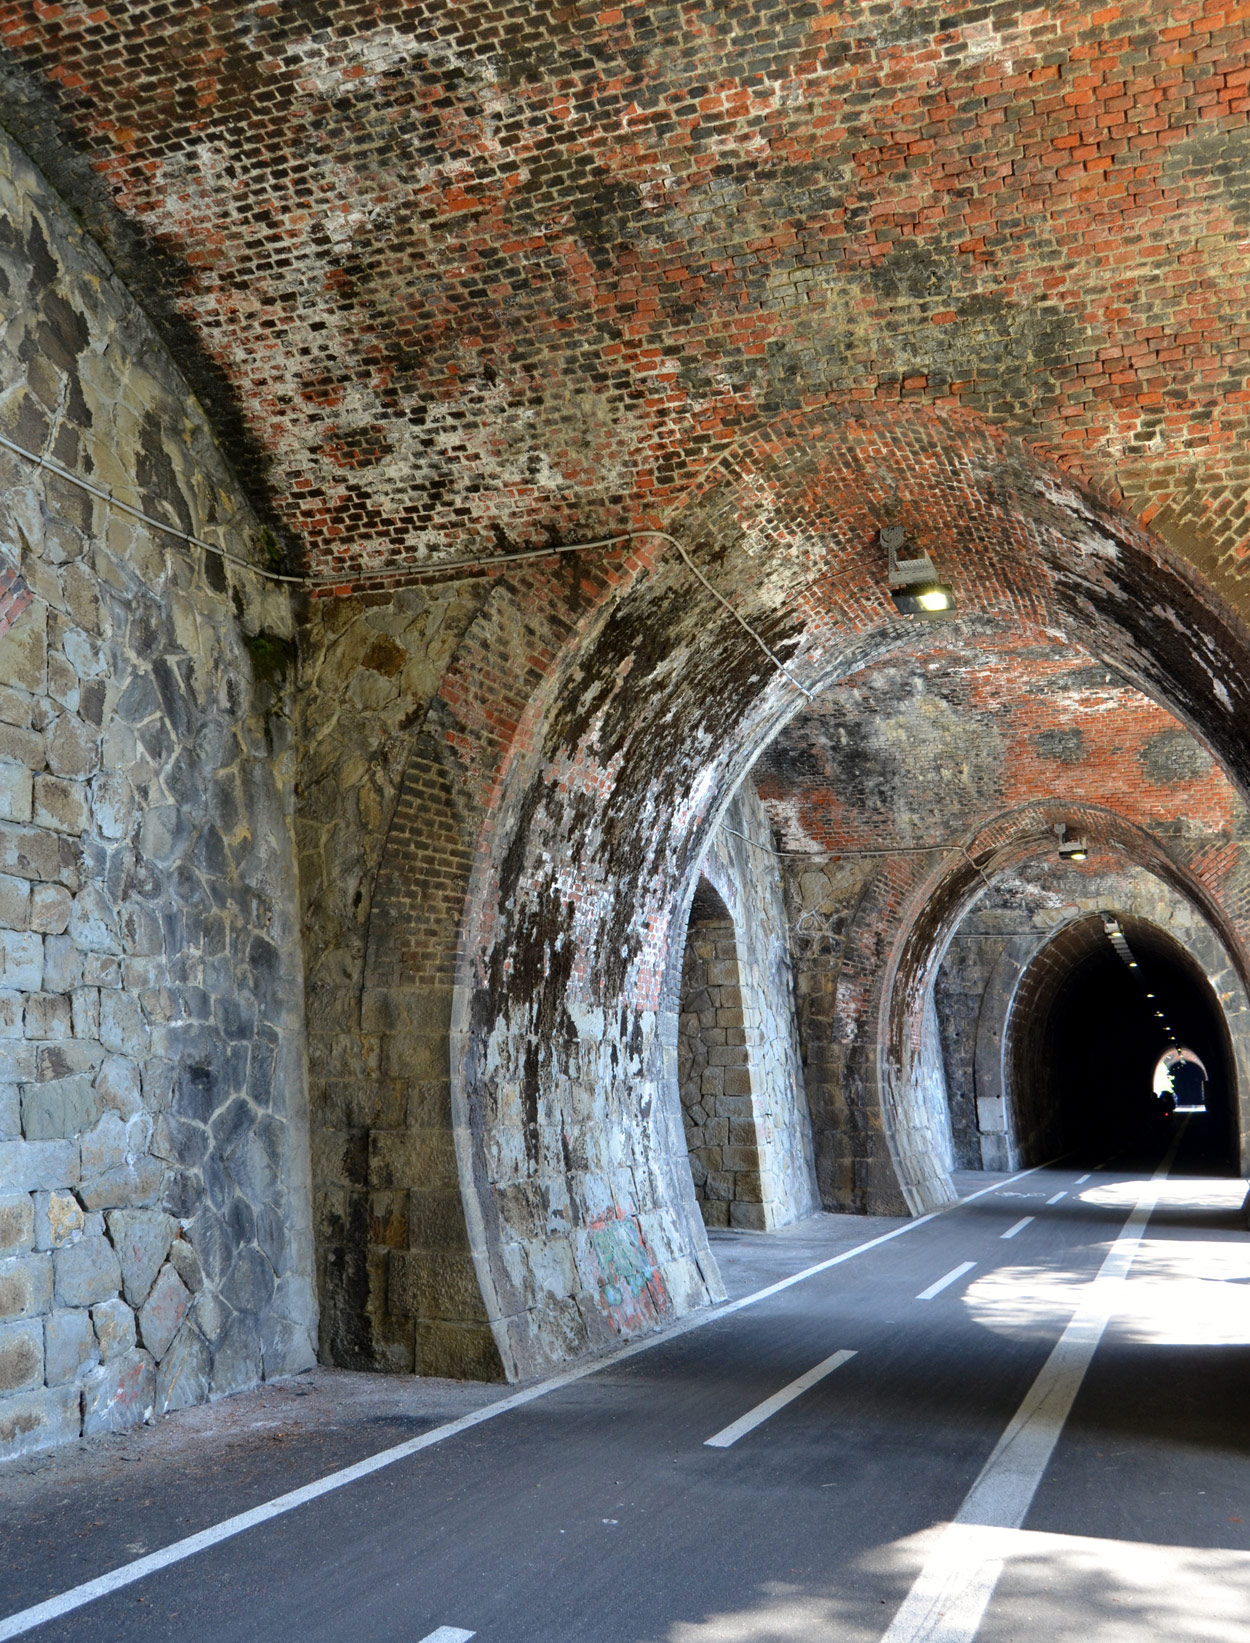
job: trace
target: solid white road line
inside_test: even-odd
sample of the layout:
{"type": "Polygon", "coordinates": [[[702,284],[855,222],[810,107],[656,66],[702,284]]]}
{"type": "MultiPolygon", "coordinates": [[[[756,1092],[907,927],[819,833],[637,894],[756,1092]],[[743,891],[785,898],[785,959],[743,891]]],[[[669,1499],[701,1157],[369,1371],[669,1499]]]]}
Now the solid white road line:
{"type": "Polygon", "coordinates": [[[915,1299],[926,1301],[931,1300],[970,1270],[977,1264],[973,1261],[965,1261],[917,1295],[915,1299]]]}
{"type": "Polygon", "coordinates": [[[942,1533],[881,1643],[972,1643],[987,1606],[1083,1380],[1121,1292],[1180,1139],[1178,1134],[1162,1164],[1143,1190],[1098,1273],[1085,1292],[1068,1325],[971,1488],[953,1523],[942,1533]]]}
{"type": "Polygon", "coordinates": [[[837,1351],[705,1441],[705,1446],[728,1448],[857,1354],[852,1348],[837,1351]]]}
{"type": "Polygon", "coordinates": [[[1067,1195],[1066,1191],[1062,1191],[1049,1198],[1046,1202],[1048,1207],[1052,1206],[1058,1203],[1067,1195]]]}
{"type": "Polygon", "coordinates": [[[1001,1235],[1001,1239],[1012,1239],[1025,1228],[1034,1221],[1035,1217],[1031,1216],[1026,1216],[1018,1221],[1001,1235]]]}
{"type": "Polygon", "coordinates": [[[730,1303],[691,1314],[668,1327],[590,1363],[583,1364],[321,1478],[252,1509],[236,1515],[30,1607],[0,1619],[0,1643],[20,1635],[235,1536],[486,1422],[699,1328],[718,1321],[905,1234],[946,1213],[1006,1187],[1037,1170],[1049,1167],[1049,1163],[1027,1169],[832,1257],[730,1303]]]}
{"type": "Polygon", "coordinates": [[[447,1626],[441,1626],[421,1640],[420,1643],[468,1643],[476,1636],[475,1632],[447,1626]]]}

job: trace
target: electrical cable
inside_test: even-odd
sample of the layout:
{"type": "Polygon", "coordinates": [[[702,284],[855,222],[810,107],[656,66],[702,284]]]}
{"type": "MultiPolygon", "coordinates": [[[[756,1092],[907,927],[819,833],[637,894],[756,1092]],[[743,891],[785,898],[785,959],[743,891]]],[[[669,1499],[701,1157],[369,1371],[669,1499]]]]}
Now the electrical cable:
{"type": "MultiPolygon", "coordinates": [[[[701,585],[729,612],[782,675],[810,702],[817,698],[797,678],[725,596],[718,591],[690,557],[681,541],[660,529],[639,529],[581,542],[560,544],[480,558],[447,561],[417,570],[393,570],[379,574],[406,577],[410,582],[438,578],[461,569],[488,571],[500,565],[614,547],[647,537],[669,542],[701,585]]],[[[311,593],[340,584],[341,578],[312,579],[266,569],[223,548],[169,524],[116,497],[110,488],[97,485],[51,458],[34,452],[0,433],[0,446],[48,471],[147,526],[273,582],[300,587],[311,593]]]]}

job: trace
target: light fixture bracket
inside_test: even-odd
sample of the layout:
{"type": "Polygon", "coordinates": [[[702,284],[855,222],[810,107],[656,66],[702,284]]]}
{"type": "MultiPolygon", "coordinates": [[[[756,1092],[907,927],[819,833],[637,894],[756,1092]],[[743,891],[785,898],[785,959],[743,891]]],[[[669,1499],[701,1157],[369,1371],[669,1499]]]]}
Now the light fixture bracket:
{"type": "Polygon", "coordinates": [[[937,568],[928,554],[924,553],[903,559],[898,556],[905,545],[905,533],[902,526],[884,526],[880,532],[880,539],[888,554],[888,587],[895,607],[902,614],[933,620],[950,619],[955,613],[956,600],[952,589],[940,579],[937,568]]]}
{"type": "Polygon", "coordinates": [[[1088,847],[1085,838],[1070,836],[1067,824],[1059,824],[1054,829],[1058,843],[1058,854],[1061,860],[1081,862],[1088,858],[1088,847]]]}

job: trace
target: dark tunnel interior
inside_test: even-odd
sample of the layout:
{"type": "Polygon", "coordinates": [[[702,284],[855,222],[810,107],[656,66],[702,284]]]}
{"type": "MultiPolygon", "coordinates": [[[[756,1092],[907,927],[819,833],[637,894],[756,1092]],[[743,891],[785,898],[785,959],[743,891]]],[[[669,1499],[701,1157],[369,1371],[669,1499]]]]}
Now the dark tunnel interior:
{"type": "Polygon", "coordinates": [[[1159,1057],[1173,1045],[1193,1050],[1207,1068],[1206,1112],[1189,1117],[1185,1153],[1191,1164],[1216,1174],[1236,1174],[1238,1157],[1234,1066],[1228,1028],[1219,1003],[1197,963],[1178,942],[1153,925],[1128,918],[1120,921],[1127,946],[1116,951],[1099,916],[1071,926],[1033,966],[1038,973],[1022,982],[1012,1026],[1013,1094],[1018,1114],[1035,1116],[1020,1127],[1036,1136],[1027,1164],[1061,1153],[1097,1162],[1112,1156],[1144,1165],[1156,1158],[1181,1119],[1168,1115],[1152,1086],[1159,1057]]]}

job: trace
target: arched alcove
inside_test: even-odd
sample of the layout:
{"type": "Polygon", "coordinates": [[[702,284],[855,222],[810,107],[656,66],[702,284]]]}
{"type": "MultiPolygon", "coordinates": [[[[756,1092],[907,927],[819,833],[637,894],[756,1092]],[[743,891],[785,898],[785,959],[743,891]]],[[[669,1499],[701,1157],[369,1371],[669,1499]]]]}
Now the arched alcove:
{"type": "Polygon", "coordinates": [[[763,1229],[766,1225],[760,1176],[761,1159],[753,1100],[737,942],[731,912],[708,880],[700,876],[691,905],[682,968],[678,1040],[678,1076],[682,1113],[696,1198],[706,1226],[763,1229]]]}

